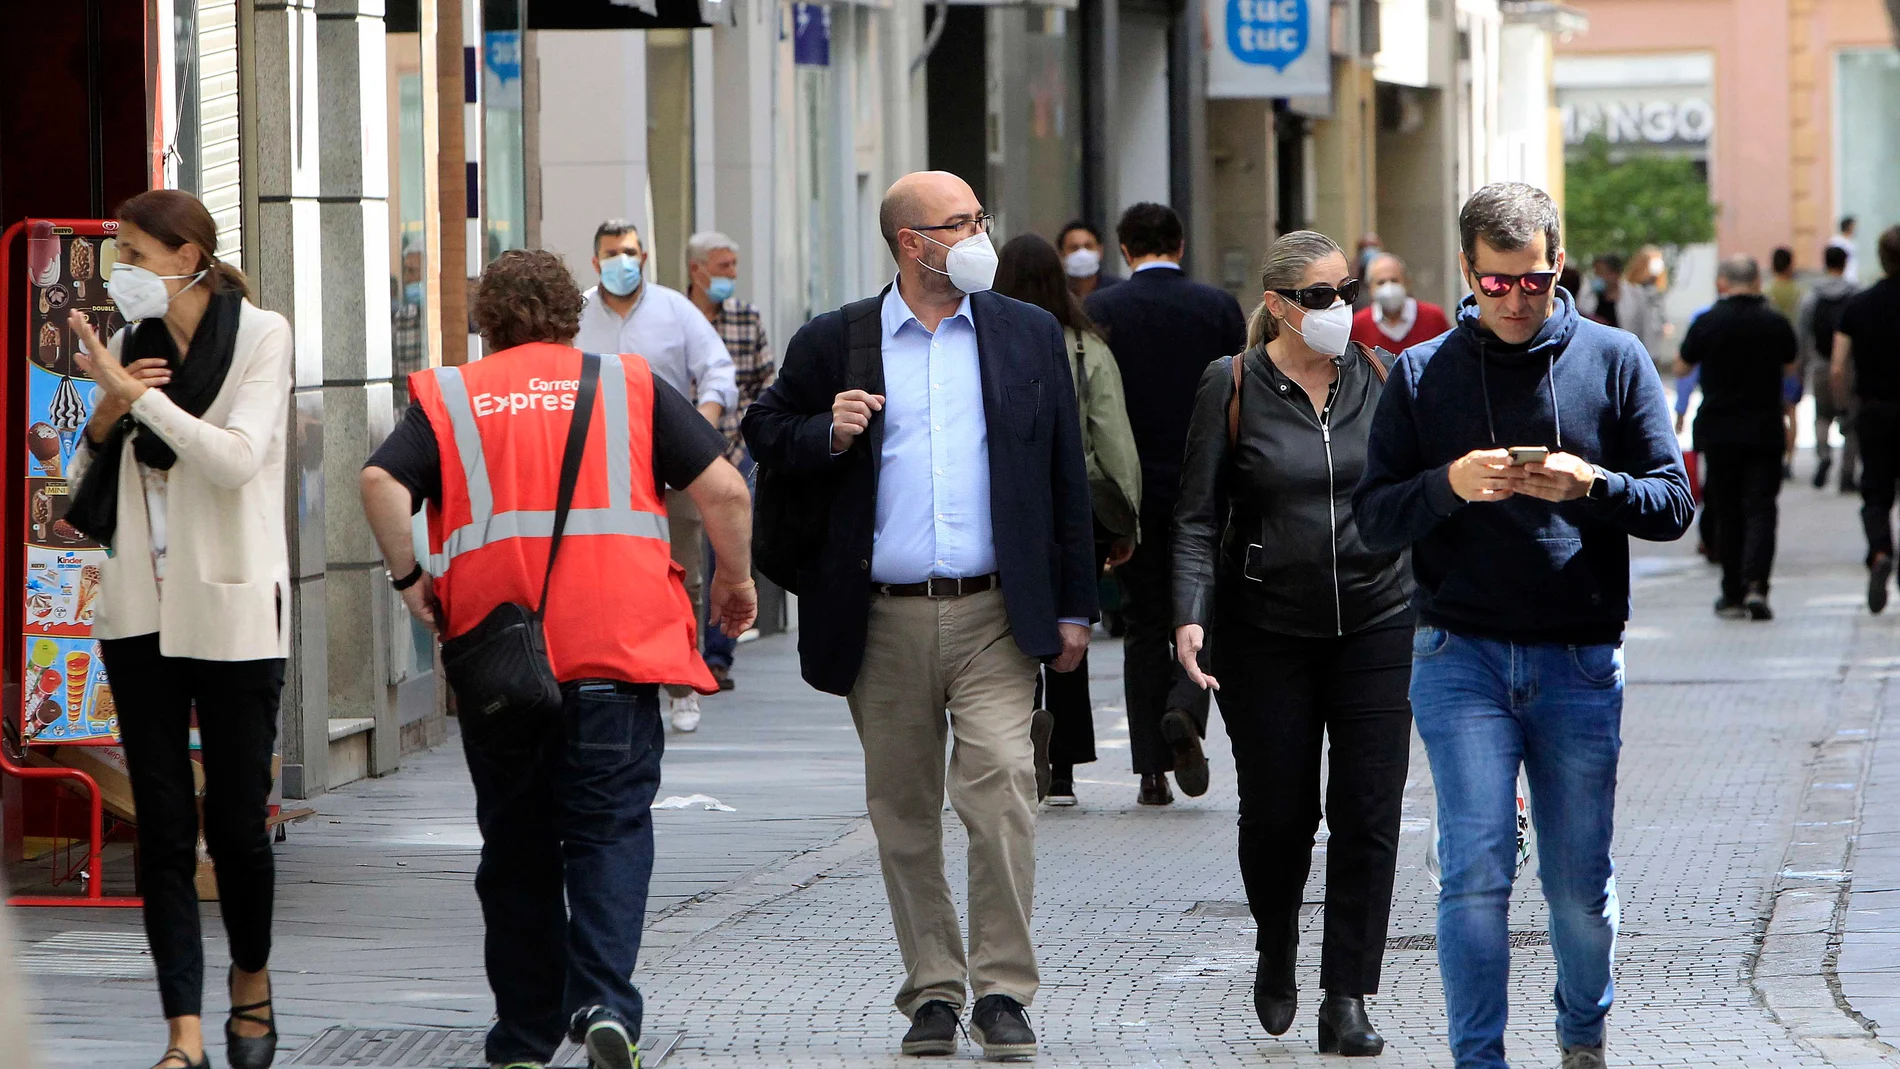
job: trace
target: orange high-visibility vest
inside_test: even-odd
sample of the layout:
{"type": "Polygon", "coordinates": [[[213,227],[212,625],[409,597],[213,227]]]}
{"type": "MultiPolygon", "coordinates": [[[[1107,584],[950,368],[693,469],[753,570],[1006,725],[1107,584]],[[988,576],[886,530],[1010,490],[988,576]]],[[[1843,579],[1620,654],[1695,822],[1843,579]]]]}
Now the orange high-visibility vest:
{"type": "MultiPolygon", "coordinates": [[[[422,370],[409,377],[410,396],[429,416],[441,457],[442,494],[427,506],[428,564],[444,611],[443,637],[465,634],[502,602],[538,605],[552,537],[560,469],[580,377],[581,353],[572,347],[531,342],[462,366],[422,370]]],[[[603,355],[593,418],[559,555],[549,587],[544,629],[554,673],[563,682],[587,679],[688,685],[706,694],[718,689],[697,649],[696,623],[679,566],[671,558],[666,511],[653,475],[653,382],[648,364],[636,355],[603,355]]]]}

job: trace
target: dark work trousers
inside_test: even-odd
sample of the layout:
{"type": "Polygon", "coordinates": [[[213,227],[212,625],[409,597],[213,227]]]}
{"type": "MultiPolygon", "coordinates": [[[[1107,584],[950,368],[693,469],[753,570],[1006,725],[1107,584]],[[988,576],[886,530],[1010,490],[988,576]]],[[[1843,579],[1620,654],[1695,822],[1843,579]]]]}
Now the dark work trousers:
{"type": "Polygon", "coordinates": [[[1723,568],[1722,591],[1724,598],[1739,604],[1751,585],[1767,592],[1775,554],[1778,513],[1777,499],[1782,483],[1783,452],[1779,444],[1709,446],[1701,450],[1707,469],[1703,503],[1717,531],[1716,555],[1723,568]]]}
{"type": "Polygon", "coordinates": [[[194,884],[200,816],[192,767],[189,726],[196,703],[204,778],[203,835],[215,867],[221,913],[233,962],[246,973],[264,969],[270,960],[275,866],[266,823],[273,751],[285,669],[285,659],[219,662],[162,656],[157,633],[99,643],[116,704],[137,815],[138,875],[146,927],[166,1018],[201,1015],[204,963],[198,895],[194,884]]]}
{"type": "Polygon", "coordinates": [[[1088,658],[1086,652],[1074,671],[1063,673],[1044,666],[1039,683],[1042,689],[1041,705],[1052,713],[1054,722],[1049,751],[1050,765],[1060,768],[1093,762],[1097,759],[1088,672],[1088,658]]]}
{"type": "Polygon", "coordinates": [[[485,964],[498,1015],[487,1037],[486,1054],[490,1063],[551,1060],[576,1009],[600,1005],[620,1016],[635,1039],[640,1035],[644,1002],[631,981],[641,940],[654,855],[651,806],[660,782],[664,740],[657,686],[609,682],[566,683],[561,721],[522,727],[538,737],[520,749],[492,750],[464,743],[484,842],[475,880],[486,926],[485,964]]]}
{"type": "Polygon", "coordinates": [[[1328,778],[1324,811],[1329,831],[1320,987],[1335,994],[1376,994],[1387,933],[1411,736],[1410,685],[1412,628],[1408,614],[1345,637],[1305,638],[1279,635],[1240,624],[1219,625],[1213,667],[1222,685],[1218,700],[1235,755],[1239,793],[1239,860],[1251,910],[1259,927],[1257,947],[1279,974],[1263,978],[1289,996],[1298,942],[1299,913],[1319,820],[1322,735],[1328,743],[1328,778]]]}
{"type": "Polygon", "coordinates": [[[1133,771],[1138,775],[1168,772],[1173,768],[1173,753],[1160,731],[1161,717],[1169,710],[1187,711],[1204,738],[1208,714],[1208,694],[1192,683],[1173,655],[1172,538],[1174,499],[1144,496],[1141,519],[1142,540],[1131,559],[1115,571],[1124,589],[1124,682],[1133,771]]]}
{"type": "Polygon", "coordinates": [[[1862,463],[1860,485],[1863,504],[1861,515],[1867,542],[1869,561],[1877,554],[1892,554],[1894,547],[1891,516],[1895,501],[1896,479],[1900,477],[1900,403],[1862,401],[1855,415],[1862,463]]]}

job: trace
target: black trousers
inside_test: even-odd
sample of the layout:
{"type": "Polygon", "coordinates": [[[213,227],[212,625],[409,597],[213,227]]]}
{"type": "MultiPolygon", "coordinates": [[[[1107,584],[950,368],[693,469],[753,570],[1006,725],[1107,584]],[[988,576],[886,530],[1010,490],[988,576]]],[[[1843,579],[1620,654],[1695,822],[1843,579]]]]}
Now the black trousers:
{"type": "Polygon", "coordinates": [[[1298,941],[1299,914],[1319,820],[1322,735],[1329,744],[1325,815],[1329,829],[1320,986],[1330,993],[1359,995],[1377,993],[1387,933],[1411,736],[1410,684],[1412,630],[1409,615],[1339,639],[1282,636],[1236,623],[1219,626],[1214,665],[1222,686],[1218,703],[1236,758],[1239,793],[1239,860],[1249,904],[1259,928],[1257,949],[1272,962],[1281,962],[1279,986],[1290,986],[1298,941]]]}
{"type": "Polygon", "coordinates": [[[138,819],[138,872],[145,922],[166,1018],[201,1014],[203,957],[199,904],[194,884],[199,819],[189,742],[190,715],[196,703],[205,786],[203,802],[204,838],[215,867],[222,916],[233,961],[246,973],[264,969],[270,958],[275,866],[266,822],[273,750],[286,663],[282,658],[239,662],[216,662],[162,656],[157,634],[100,642],[115,699],[138,819]]]}
{"type": "Polygon", "coordinates": [[[1088,658],[1086,652],[1079,664],[1072,672],[1062,673],[1044,667],[1039,684],[1042,688],[1041,703],[1053,715],[1054,727],[1050,744],[1050,761],[1053,766],[1066,767],[1093,762],[1097,759],[1088,672],[1088,658]]]}
{"type": "Polygon", "coordinates": [[[1878,554],[1891,554],[1894,549],[1891,514],[1895,503],[1896,479],[1900,477],[1900,406],[1893,403],[1862,401],[1855,418],[1861,452],[1862,469],[1860,485],[1863,504],[1861,516],[1868,546],[1869,559],[1878,554]]]}
{"type": "Polygon", "coordinates": [[[1777,498],[1782,484],[1782,449],[1777,445],[1711,446],[1701,449],[1708,472],[1704,487],[1704,507],[1717,532],[1715,550],[1723,570],[1722,593],[1728,599],[1739,603],[1750,585],[1767,591],[1775,553],[1778,516],[1777,498]]]}
{"type": "Polygon", "coordinates": [[[1174,500],[1149,497],[1142,504],[1141,528],[1142,540],[1131,559],[1115,571],[1125,593],[1123,615],[1127,628],[1124,638],[1124,681],[1133,771],[1139,775],[1167,772],[1173,768],[1173,755],[1158,726],[1165,711],[1187,711],[1204,737],[1208,713],[1208,695],[1190,681],[1173,655],[1172,528],[1174,500]]]}

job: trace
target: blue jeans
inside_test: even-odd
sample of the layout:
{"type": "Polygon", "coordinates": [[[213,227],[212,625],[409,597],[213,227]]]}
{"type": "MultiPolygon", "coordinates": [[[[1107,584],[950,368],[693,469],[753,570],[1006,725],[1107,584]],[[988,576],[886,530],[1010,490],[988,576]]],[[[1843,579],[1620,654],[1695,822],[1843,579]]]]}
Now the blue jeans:
{"type": "Polygon", "coordinates": [[[1437,938],[1452,1048],[1458,1069],[1506,1069],[1503,1040],[1508,1014],[1508,909],[1516,855],[1515,785],[1521,763],[1528,776],[1540,876],[1550,915],[1549,933],[1557,965],[1557,1034],[1563,1047],[1600,1044],[1613,994],[1611,971],[1619,908],[1610,849],[1624,679],[1621,645],[1526,645],[1466,636],[1427,626],[1415,630],[1411,699],[1415,722],[1427,749],[1438,799],[1438,845],[1442,871],[1437,938]]]}
{"type": "Polygon", "coordinates": [[[597,1005],[612,1009],[639,1036],[643,1002],[631,981],[641,940],[654,855],[650,808],[660,782],[664,735],[656,686],[606,682],[563,685],[564,705],[560,722],[521,726],[541,734],[537,744],[499,754],[465,744],[484,844],[475,880],[486,928],[485,963],[499,1018],[487,1037],[486,1056],[491,1063],[551,1060],[576,1009],[597,1005]]]}

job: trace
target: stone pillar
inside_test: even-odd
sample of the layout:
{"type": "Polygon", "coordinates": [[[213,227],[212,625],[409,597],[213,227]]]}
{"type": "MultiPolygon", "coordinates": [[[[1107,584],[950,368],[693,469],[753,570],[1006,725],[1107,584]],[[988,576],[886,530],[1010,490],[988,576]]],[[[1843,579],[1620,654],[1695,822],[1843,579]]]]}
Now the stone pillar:
{"type": "Polygon", "coordinates": [[[246,263],[258,305],[284,314],[292,323],[296,351],[291,431],[286,468],[293,595],[291,616],[293,631],[280,743],[285,797],[307,799],[325,791],[328,780],[329,677],[326,626],[323,362],[325,333],[319,174],[320,143],[317,12],[314,0],[249,0],[250,71],[242,107],[250,201],[258,224],[246,230],[246,263]]]}
{"type": "Polygon", "coordinates": [[[398,624],[379,551],[363,515],[357,488],[360,466],[393,428],[392,394],[387,61],[381,0],[317,0],[321,130],[321,278],[325,348],[322,361],[323,481],[329,489],[321,518],[325,554],[330,723],[339,767],[331,769],[333,782],[355,773],[388,774],[399,766],[401,737],[392,670],[392,633],[398,624]],[[357,737],[367,728],[367,745],[357,737]]]}

